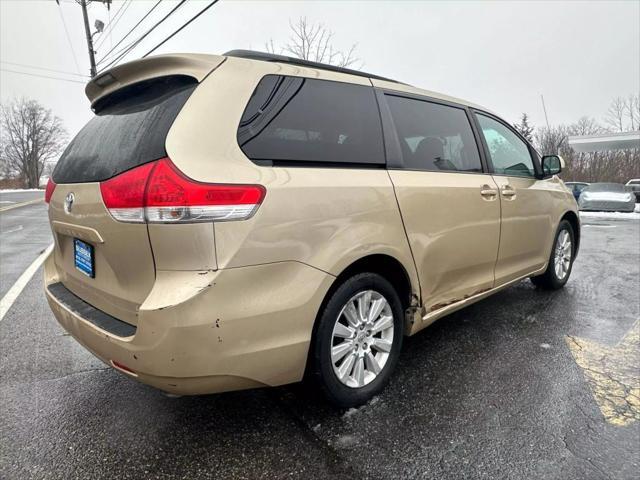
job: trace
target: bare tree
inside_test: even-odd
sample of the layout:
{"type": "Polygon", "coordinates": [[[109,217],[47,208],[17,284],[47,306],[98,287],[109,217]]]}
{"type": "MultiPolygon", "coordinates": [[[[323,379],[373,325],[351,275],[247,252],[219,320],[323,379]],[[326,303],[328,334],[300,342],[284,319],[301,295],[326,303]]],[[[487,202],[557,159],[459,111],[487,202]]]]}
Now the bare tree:
{"type": "Polygon", "coordinates": [[[632,131],[640,130],[640,95],[636,95],[630,94],[627,99],[627,103],[626,107],[627,114],[630,121],[630,126],[632,131]]]}
{"type": "Polygon", "coordinates": [[[277,49],[272,38],[265,45],[266,50],[271,53],[286,54],[302,59],[334,65],[341,67],[361,68],[361,61],[355,55],[357,44],[353,44],[348,50],[344,51],[335,48],[333,44],[333,32],[320,23],[317,24],[309,23],[306,17],[300,17],[296,23],[288,22],[292,33],[288,43],[277,49]]]}
{"type": "Polygon", "coordinates": [[[625,121],[626,100],[621,97],[616,97],[611,103],[605,117],[605,122],[616,132],[621,132],[625,131],[624,125],[625,121]]]}
{"type": "Polygon", "coordinates": [[[539,127],[535,134],[535,145],[539,152],[540,152],[544,155],[551,154],[561,154],[562,147],[566,145],[568,134],[567,127],[563,125],[558,126],[544,127],[539,127]]]}
{"type": "Polygon", "coordinates": [[[27,188],[37,188],[46,162],[54,159],[62,150],[66,142],[67,134],[59,117],[53,115],[52,111],[46,108],[36,101],[22,98],[0,106],[0,157],[2,161],[4,170],[21,176],[27,188]]]}
{"type": "Polygon", "coordinates": [[[611,103],[605,117],[605,122],[616,132],[632,131],[640,129],[640,95],[634,94],[630,94],[627,98],[619,97],[615,98],[611,103]]]}

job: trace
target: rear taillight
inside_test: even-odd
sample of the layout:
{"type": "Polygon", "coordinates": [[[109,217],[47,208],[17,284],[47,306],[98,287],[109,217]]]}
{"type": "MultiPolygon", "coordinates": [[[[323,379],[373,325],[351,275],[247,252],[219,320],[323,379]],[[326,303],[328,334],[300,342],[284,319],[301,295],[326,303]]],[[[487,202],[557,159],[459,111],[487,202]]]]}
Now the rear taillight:
{"type": "Polygon", "coordinates": [[[53,179],[49,178],[46,186],[44,199],[46,203],[49,203],[51,199],[53,193],[55,189],[56,185],[52,180],[53,179]]]}
{"type": "Polygon", "coordinates": [[[242,220],[251,217],[260,205],[265,195],[265,189],[260,185],[211,184],[198,182],[187,177],[178,170],[168,157],[163,159],[137,167],[100,184],[103,201],[115,219],[123,222],[178,223],[242,220]]]}

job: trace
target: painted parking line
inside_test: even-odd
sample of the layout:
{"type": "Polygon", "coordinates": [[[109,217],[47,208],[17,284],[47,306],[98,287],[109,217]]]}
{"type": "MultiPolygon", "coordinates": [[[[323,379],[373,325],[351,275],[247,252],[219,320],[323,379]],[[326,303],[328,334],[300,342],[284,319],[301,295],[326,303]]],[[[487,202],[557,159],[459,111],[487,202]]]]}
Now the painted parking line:
{"type": "Polygon", "coordinates": [[[19,296],[35,273],[42,264],[53,248],[53,243],[44,250],[22,274],[0,301],[0,322],[2,320],[15,301],[19,296]]]}
{"type": "Polygon", "coordinates": [[[640,320],[637,320],[616,346],[610,347],[578,337],[568,336],[566,340],[576,362],[583,370],[588,384],[605,420],[612,425],[625,426],[640,420],[640,378],[637,367],[640,361],[640,320]]]}
{"type": "Polygon", "coordinates": [[[42,202],[45,200],[42,198],[39,199],[37,199],[19,203],[7,206],[1,207],[0,208],[0,212],[4,212],[10,210],[42,202]]]}
{"type": "Polygon", "coordinates": [[[18,225],[18,226],[11,229],[7,230],[0,231],[0,234],[5,235],[3,234],[8,234],[17,232],[23,230],[24,227],[22,225],[18,225]]]}

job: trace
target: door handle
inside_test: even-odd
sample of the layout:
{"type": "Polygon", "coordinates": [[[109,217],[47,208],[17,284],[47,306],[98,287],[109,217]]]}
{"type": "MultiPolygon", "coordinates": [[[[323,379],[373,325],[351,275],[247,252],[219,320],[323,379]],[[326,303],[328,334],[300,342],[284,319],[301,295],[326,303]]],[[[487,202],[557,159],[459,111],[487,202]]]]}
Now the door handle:
{"type": "Polygon", "coordinates": [[[516,193],[516,190],[512,187],[508,185],[506,185],[501,188],[501,192],[504,197],[515,197],[516,193]]]}
{"type": "Polygon", "coordinates": [[[490,199],[493,197],[497,196],[498,192],[497,189],[491,188],[488,184],[487,186],[486,184],[481,186],[481,188],[480,192],[481,196],[486,197],[490,199]]]}

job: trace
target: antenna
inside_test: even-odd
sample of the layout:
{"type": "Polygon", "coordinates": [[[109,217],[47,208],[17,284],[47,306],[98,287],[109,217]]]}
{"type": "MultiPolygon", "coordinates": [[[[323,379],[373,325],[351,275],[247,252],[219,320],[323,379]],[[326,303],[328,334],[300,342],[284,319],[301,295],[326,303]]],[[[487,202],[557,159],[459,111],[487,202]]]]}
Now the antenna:
{"type": "Polygon", "coordinates": [[[541,93],[541,97],[542,105],[545,117],[546,124],[548,129],[550,129],[546,108],[543,95],[541,93]]]}

